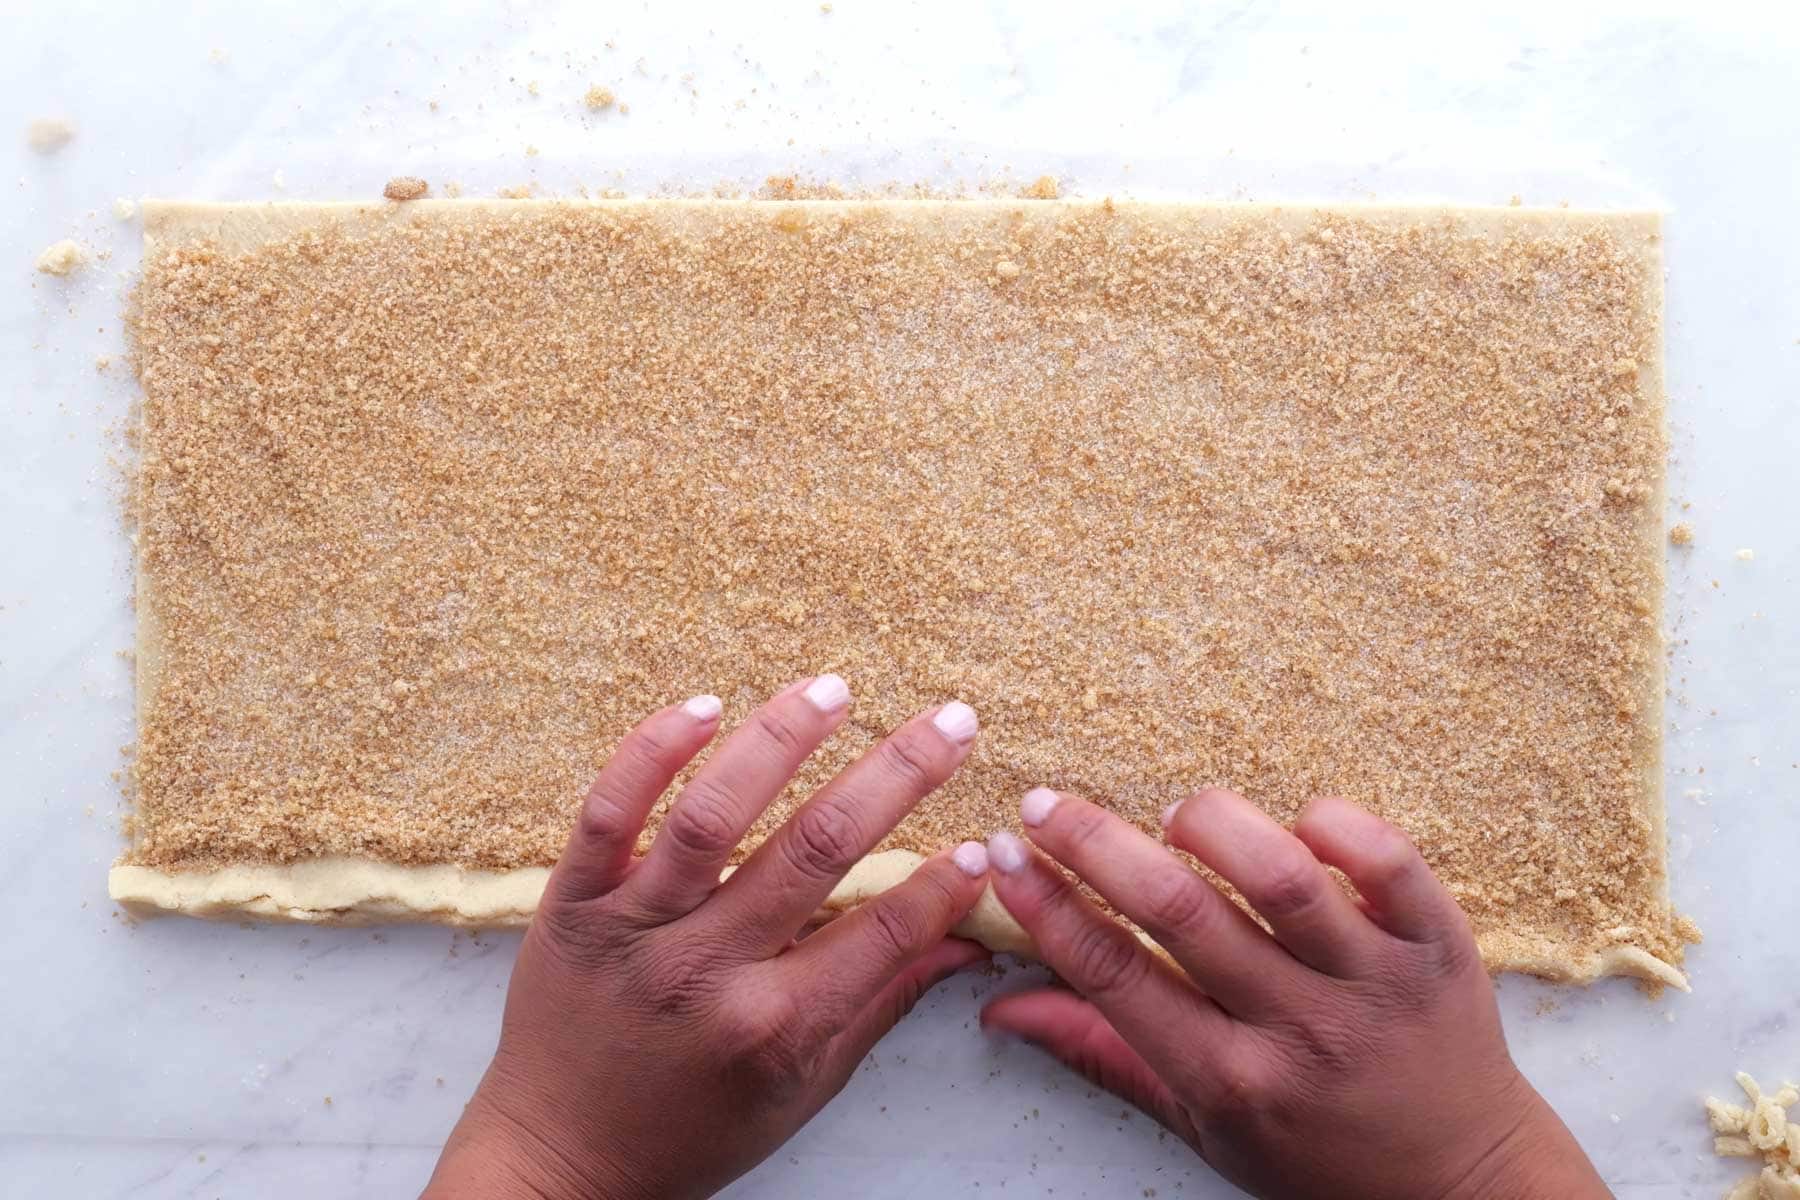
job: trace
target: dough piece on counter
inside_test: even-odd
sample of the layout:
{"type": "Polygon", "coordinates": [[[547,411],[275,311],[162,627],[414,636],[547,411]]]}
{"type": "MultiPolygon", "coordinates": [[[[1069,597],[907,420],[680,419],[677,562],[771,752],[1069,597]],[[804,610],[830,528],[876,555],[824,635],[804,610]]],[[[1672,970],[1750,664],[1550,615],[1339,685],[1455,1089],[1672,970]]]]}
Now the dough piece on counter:
{"type": "Polygon", "coordinates": [[[1724,1200],[1800,1200],[1800,1122],[1789,1121],[1787,1110],[1800,1100],[1800,1086],[1788,1082],[1775,1094],[1766,1096],[1753,1077],[1740,1071],[1735,1078],[1749,1101],[1748,1107],[1735,1106],[1710,1097],[1704,1101],[1710,1127],[1714,1133],[1714,1153],[1721,1156],[1761,1159],[1761,1171],[1738,1182],[1724,1200]]]}
{"type": "MultiPolygon", "coordinates": [[[[1556,211],[1012,201],[647,201],[143,206],[147,257],[134,325],[145,403],[137,480],[140,728],[133,844],[112,877],[115,896],[144,909],[329,919],[525,920],[591,775],[629,723],[672,698],[721,693],[728,725],[791,679],[832,669],[852,682],[852,718],[752,832],[752,847],[812,788],[914,711],[955,696],[975,705],[985,729],[971,759],[833,898],[841,909],[935,849],[1013,822],[1018,796],[1040,783],[1092,796],[1154,835],[1165,804],[1204,784],[1236,787],[1285,821],[1320,792],[1351,796],[1405,827],[1469,913],[1489,964],[1578,981],[1618,972],[1677,984],[1685,927],[1667,901],[1660,760],[1663,419],[1657,217],[1556,211]]],[[[993,946],[1027,945],[990,896],[967,929],[993,946]]]]}

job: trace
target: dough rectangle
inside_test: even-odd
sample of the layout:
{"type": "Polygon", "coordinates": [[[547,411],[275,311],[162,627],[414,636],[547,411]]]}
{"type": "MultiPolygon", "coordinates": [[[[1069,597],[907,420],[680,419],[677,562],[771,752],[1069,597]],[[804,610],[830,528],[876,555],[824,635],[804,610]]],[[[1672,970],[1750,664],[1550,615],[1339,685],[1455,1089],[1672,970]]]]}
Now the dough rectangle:
{"type": "MultiPolygon", "coordinates": [[[[1344,792],[1405,826],[1470,912],[1490,964],[1576,980],[1623,972],[1679,983],[1680,928],[1666,896],[1660,754],[1663,419],[1659,218],[1644,213],[1063,201],[654,201],[247,205],[148,203],[137,329],[146,406],[139,482],[140,740],[135,844],[111,876],[114,896],[145,909],[332,919],[525,920],[587,778],[631,717],[696,691],[721,692],[731,718],[794,676],[838,669],[858,693],[853,722],[800,781],[813,785],[914,710],[956,695],[983,713],[983,744],[962,775],[909,820],[836,902],[850,904],[933,847],[1010,822],[1017,795],[1040,782],[1081,790],[1152,831],[1162,804],[1201,784],[1234,786],[1287,820],[1312,793],[1344,792]]],[[[1017,937],[985,908],[989,939],[1017,937]]]]}

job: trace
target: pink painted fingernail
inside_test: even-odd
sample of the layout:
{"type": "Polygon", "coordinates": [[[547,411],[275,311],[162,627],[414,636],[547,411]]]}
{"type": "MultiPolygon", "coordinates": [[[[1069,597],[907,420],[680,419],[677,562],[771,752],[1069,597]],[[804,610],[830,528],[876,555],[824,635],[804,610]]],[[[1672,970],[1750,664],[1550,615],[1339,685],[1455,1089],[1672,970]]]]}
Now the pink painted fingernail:
{"type": "Polygon", "coordinates": [[[823,674],[815,678],[807,684],[802,694],[818,711],[831,715],[847,706],[850,696],[846,682],[837,674],[823,674]]]}
{"type": "Polygon", "coordinates": [[[1062,798],[1056,791],[1041,786],[1028,791],[1022,799],[1020,806],[1021,819],[1026,825],[1034,828],[1042,825],[1062,798]]]}
{"type": "Polygon", "coordinates": [[[988,873],[989,858],[985,847],[980,842],[968,841],[959,845],[953,852],[951,857],[956,866],[970,877],[981,877],[988,873]]]}
{"type": "Polygon", "coordinates": [[[1184,802],[1183,800],[1178,800],[1163,808],[1160,818],[1161,826],[1166,830],[1170,827],[1179,809],[1184,802]]]}
{"type": "Polygon", "coordinates": [[[959,745],[972,741],[979,727],[977,715],[970,706],[960,701],[950,701],[942,706],[932,719],[932,723],[946,738],[959,745]]]}
{"type": "Polygon", "coordinates": [[[702,694],[690,698],[681,705],[682,710],[692,718],[701,723],[709,723],[718,719],[722,711],[722,702],[719,697],[709,694],[702,694]]]}
{"type": "Polygon", "coordinates": [[[999,831],[990,835],[987,844],[988,857],[993,865],[1002,873],[1007,875],[1018,874],[1028,863],[1028,851],[1024,843],[1015,835],[1006,831],[999,831]]]}

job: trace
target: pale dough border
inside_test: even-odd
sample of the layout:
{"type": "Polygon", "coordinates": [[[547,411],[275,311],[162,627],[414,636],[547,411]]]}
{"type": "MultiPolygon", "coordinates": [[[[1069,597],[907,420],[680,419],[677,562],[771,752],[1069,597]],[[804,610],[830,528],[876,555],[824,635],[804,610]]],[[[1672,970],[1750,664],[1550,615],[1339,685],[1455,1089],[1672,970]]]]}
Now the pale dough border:
{"type": "MultiPolygon", "coordinates": [[[[117,864],[109,873],[109,895],[136,915],[165,914],[351,924],[410,920],[479,927],[519,926],[528,922],[549,875],[548,867],[482,872],[448,865],[408,866],[341,857],[283,865],[248,865],[209,872],[180,872],[117,864]]],[[[716,211],[720,206],[771,207],[796,204],[826,210],[878,204],[933,223],[1010,211],[1033,215],[1061,206],[1095,206],[1103,201],[968,200],[848,201],[625,200],[423,200],[403,204],[346,202],[221,203],[148,200],[142,205],[145,259],[169,247],[209,240],[238,253],[308,228],[331,224],[350,232],[419,221],[475,221],[519,216],[557,206],[658,207],[669,213],[716,211]]],[[[1327,213],[1395,223],[1445,218],[1489,236],[1539,226],[1598,220],[1635,239],[1652,270],[1659,330],[1662,304],[1659,214],[1478,206],[1317,204],[1274,205],[1213,202],[1120,202],[1140,218],[1162,212],[1227,221],[1253,211],[1299,226],[1327,213]]],[[[1563,982],[1587,983],[1606,975],[1623,975],[1688,989],[1682,972],[1638,946],[1622,945],[1576,960],[1548,941],[1521,950],[1517,936],[1500,931],[1479,939],[1484,962],[1492,971],[1520,971],[1563,982]]],[[[823,920],[840,914],[906,878],[923,857],[892,849],[865,857],[839,884],[818,914],[823,920]]],[[[955,931],[993,950],[1037,958],[1035,945],[989,889],[955,931]]],[[[138,632],[137,689],[140,720],[162,656],[153,595],[140,572],[137,581],[138,632]]],[[[1657,857],[1659,899],[1667,904],[1666,823],[1659,735],[1644,767],[1657,857]]],[[[1661,657],[1642,687],[1648,729],[1660,730],[1663,686],[1661,657]]],[[[1663,493],[1646,511],[1643,537],[1662,562],[1663,493]]],[[[1664,387],[1661,355],[1643,368],[1646,391],[1661,405],[1664,387]]]]}

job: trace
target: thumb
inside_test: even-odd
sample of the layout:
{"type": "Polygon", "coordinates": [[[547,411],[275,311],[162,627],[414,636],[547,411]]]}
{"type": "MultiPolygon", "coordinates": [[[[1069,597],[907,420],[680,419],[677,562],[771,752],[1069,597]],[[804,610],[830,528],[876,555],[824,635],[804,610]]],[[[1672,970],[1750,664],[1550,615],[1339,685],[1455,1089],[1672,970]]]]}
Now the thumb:
{"type": "Polygon", "coordinates": [[[947,936],[910,963],[871,999],[832,1042],[834,1089],[841,1087],[876,1043],[900,1021],[931,988],[957,972],[990,959],[988,952],[979,944],[947,936]]]}
{"type": "Polygon", "coordinates": [[[1175,1095],[1140,1054],[1130,1046],[1096,1007],[1076,994],[1061,989],[1045,988],[1011,994],[989,1003],[980,1014],[983,1030],[1009,1033],[1037,1045],[1094,1084],[1130,1102],[1179,1135],[1192,1141],[1194,1131],[1175,1095]]]}

